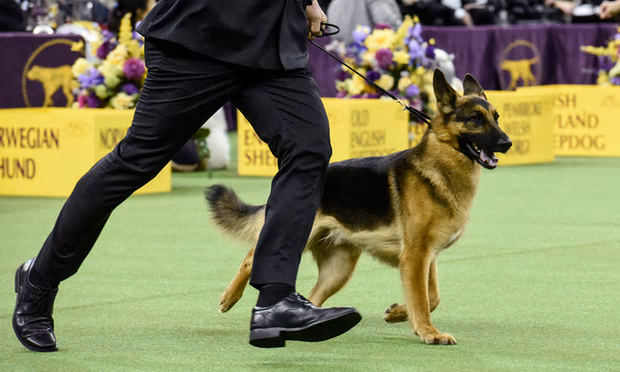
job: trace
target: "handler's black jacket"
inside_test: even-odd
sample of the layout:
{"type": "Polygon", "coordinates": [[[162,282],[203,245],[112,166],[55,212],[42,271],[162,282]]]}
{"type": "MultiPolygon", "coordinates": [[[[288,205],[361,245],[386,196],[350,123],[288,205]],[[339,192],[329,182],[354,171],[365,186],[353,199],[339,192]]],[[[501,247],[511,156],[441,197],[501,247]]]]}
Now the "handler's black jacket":
{"type": "Polygon", "coordinates": [[[139,26],[138,30],[143,36],[177,43],[189,49],[216,59],[238,65],[264,69],[287,70],[306,67],[308,57],[307,40],[308,30],[305,8],[311,1],[307,0],[160,0],[139,26]]]}

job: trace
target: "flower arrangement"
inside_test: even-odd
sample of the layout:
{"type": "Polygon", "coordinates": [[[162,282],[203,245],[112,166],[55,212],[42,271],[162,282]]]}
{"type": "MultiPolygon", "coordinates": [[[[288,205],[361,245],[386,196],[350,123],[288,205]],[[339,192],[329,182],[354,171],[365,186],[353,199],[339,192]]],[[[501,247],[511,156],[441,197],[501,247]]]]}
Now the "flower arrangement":
{"type": "Polygon", "coordinates": [[[73,92],[76,97],[74,107],[85,108],[102,108],[129,109],[135,107],[146,76],[146,69],[144,61],[144,47],[142,37],[131,28],[131,14],[127,14],[122,18],[118,39],[110,31],[100,31],[98,39],[91,43],[91,51],[95,60],[91,62],[84,58],[80,58],[74,63],[72,70],[74,78],[73,85],[73,92]]]}
{"type": "MultiPolygon", "coordinates": [[[[354,41],[348,45],[338,42],[333,42],[328,48],[335,51],[349,64],[379,86],[402,99],[408,100],[411,106],[428,112],[433,110],[429,103],[432,98],[432,81],[430,72],[436,65],[434,40],[424,41],[421,35],[423,29],[417,17],[412,18],[407,16],[401,26],[395,31],[386,25],[379,25],[373,30],[366,26],[358,26],[353,34],[354,41]]],[[[382,93],[363,79],[344,67],[338,72],[336,86],[338,92],[337,97],[344,98],[380,98],[382,93]]]]}
{"type": "Polygon", "coordinates": [[[584,46],[580,47],[582,51],[597,56],[599,59],[599,69],[598,73],[597,84],[603,86],[620,86],[620,28],[618,28],[615,37],[604,47],[584,46]]]}

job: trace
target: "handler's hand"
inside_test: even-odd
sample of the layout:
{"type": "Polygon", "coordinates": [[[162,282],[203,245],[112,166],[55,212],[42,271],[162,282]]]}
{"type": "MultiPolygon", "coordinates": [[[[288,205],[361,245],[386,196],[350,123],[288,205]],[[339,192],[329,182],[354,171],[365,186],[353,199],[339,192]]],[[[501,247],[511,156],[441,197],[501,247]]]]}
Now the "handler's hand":
{"type": "Polygon", "coordinates": [[[612,1],[614,2],[605,1],[600,5],[599,12],[599,17],[602,19],[608,19],[612,17],[616,14],[620,12],[620,1],[612,1]]]}
{"type": "Polygon", "coordinates": [[[314,0],[311,6],[306,7],[306,14],[308,22],[308,26],[310,31],[309,36],[311,40],[315,38],[314,34],[321,35],[321,23],[327,23],[327,17],[319,5],[317,0],[314,0]]]}

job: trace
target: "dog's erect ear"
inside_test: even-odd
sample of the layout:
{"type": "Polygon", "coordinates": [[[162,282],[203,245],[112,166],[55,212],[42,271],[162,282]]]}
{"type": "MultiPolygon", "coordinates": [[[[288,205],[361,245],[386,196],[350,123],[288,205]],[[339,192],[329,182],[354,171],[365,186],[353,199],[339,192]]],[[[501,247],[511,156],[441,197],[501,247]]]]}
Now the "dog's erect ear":
{"type": "Polygon", "coordinates": [[[447,81],[442,71],[438,69],[435,69],[433,79],[433,85],[434,91],[437,101],[437,108],[440,112],[444,113],[448,113],[453,111],[456,105],[457,93],[450,85],[447,81]]]}
{"type": "Polygon", "coordinates": [[[486,96],[483,89],[479,83],[471,74],[467,74],[464,79],[463,84],[464,90],[464,94],[470,96],[476,96],[487,100],[486,96]]]}

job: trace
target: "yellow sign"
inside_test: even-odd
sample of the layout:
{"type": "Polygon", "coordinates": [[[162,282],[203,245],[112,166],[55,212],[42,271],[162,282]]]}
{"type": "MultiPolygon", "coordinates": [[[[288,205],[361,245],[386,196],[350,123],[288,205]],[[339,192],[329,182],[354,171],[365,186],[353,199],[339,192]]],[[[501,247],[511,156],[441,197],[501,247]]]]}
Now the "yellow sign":
{"type": "Polygon", "coordinates": [[[528,94],[537,94],[543,92],[550,94],[554,97],[553,120],[555,127],[555,153],[559,156],[620,156],[620,127],[617,122],[620,115],[620,89],[612,87],[566,85],[550,86],[520,89],[519,91],[528,94]]]}
{"type": "MultiPolygon", "coordinates": [[[[97,161],[111,150],[124,136],[131,123],[133,111],[69,109],[1,109],[0,114],[0,195],[33,196],[68,196],[79,179],[97,161]]],[[[171,190],[171,166],[167,166],[157,177],[137,192],[142,193],[167,192],[171,190]]]]}
{"type": "MultiPolygon", "coordinates": [[[[513,142],[512,148],[505,154],[497,154],[500,165],[514,165],[550,162],[554,161],[553,138],[554,140],[552,103],[553,96],[548,93],[540,93],[532,94],[516,92],[485,91],[489,101],[494,106],[500,115],[499,125],[509,136],[513,142]]],[[[414,124],[412,128],[412,146],[416,145],[421,139],[426,129],[426,124],[414,124]]]]}
{"type": "MultiPolygon", "coordinates": [[[[387,155],[394,152],[406,149],[408,145],[408,114],[402,111],[398,105],[391,101],[381,100],[345,99],[323,98],[330,124],[331,142],[333,150],[332,162],[355,158],[387,155]]],[[[271,153],[267,145],[258,137],[249,123],[243,116],[239,114],[238,131],[238,146],[239,174],[251,176],[273,176],[277,171],[277,161],[271,153]]]]}
{"type": "Polygon", "coordinates": [[[519,92],[505,92],[487,91],[486,94],[489,101],[496,109],[500,116],[499,122],[501,127],[512,140],[514,146],[505,154],[497,154],[500,165],[532,164],[550,162],[554,161],[554,151],[553,142],[554,138],[553,117],[553,96],[547,93],[530,94],[519,92]]]}

